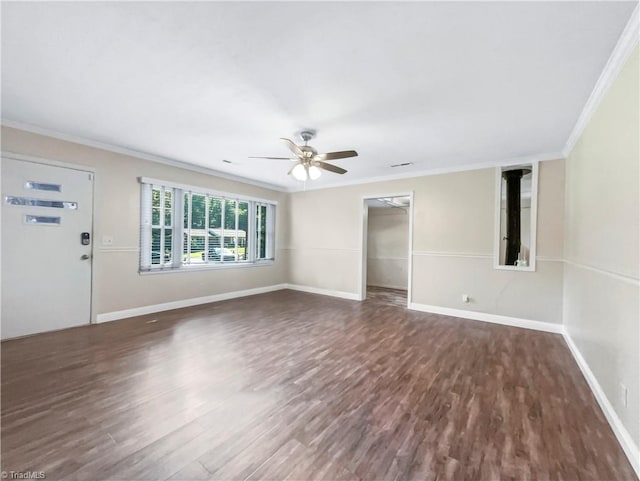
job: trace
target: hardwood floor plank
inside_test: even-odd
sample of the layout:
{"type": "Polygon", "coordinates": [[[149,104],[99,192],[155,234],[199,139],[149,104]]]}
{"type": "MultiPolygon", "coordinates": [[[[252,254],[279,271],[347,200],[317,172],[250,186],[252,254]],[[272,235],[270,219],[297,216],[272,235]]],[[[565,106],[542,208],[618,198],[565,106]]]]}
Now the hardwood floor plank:
{"type": "Polygon", "coordinates": [[[369,291],[373,296],[363,303],[291,291],[277,292],[133,318],[122,321],[43,334],[2,343],[1,411],[2,471],[46,471],[47,479],[74,480],[322,480],[564,480],[636,480],[633,472],[561,336],[407,310],[403,293],[369,291]]]}
{"type": "Polygon", "coordinates": [[[211,473],[205,469],[203,465],[197,461],[192,461],[178,472],[173,474],[169,479],[171,481],[207,481],[210,477],[211,473]]]}

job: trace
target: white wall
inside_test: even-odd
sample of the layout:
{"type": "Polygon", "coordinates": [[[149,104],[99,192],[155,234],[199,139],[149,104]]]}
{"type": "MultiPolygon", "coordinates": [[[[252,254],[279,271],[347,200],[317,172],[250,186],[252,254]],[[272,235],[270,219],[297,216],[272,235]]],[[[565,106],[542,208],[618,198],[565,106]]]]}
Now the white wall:
{"type": "Polygon", "coordinates": [[[361,242],[361,222],[363,198],[414,190],[414,220],[412,289],[414,303],[475,311],[560,324],[562,313],[562,274],[564,183],[564,160],[541,162],[539,175],[538,242],[537,272],[519,272],[493,269],[493,249],[495,194],[495,169],[487,169],[293,193],[289,205],[290,227],[287,248],[290,253],[290,283],[358,295],[359,289],[361,242]],[[470,304],[462,304],[461,294],[467,294],[473,299],[470,304]]]}
{"type": "Polygon", "coordinates": [[[279,201],[276,219],[276,248],[286,236],[286,216],[280,213],[287,211],[287,197],[285,193],[257,187],[137,158],[114,153],[2,126],[2,150],[54,160],[95,167],[94,252],[94,313],[99,315],[134,308],[284,283],[288,275],[286,252],[276,249],[276,260],[273,265],[192,272],[176,272],[147,275],[139,275],[140,185],[137,179],[142,176],[279,201]],[[113,246],[101,247],[100,240],[105,235],[113,236],[113,246]]]}
{"type": "Polygon", "coordinates": [[[368,212],[367,277],[367,285],[399,289],[408,289],[409,213],[409,209],[401,208],[391,208],[369,207],[368,212]]]}
{"type": "Polygon", "coordinates": [[[492,266],[494,222],[494,168],[289,194],[257,187],[14,129],[2,127],[3,150],[94,167],[96,171],[94,237],[97,241],[94,254],[94,312],[98,314],[290,282],[299,285],[358,295],[361,267],[361,220],[364,197],[414,191],[413,303],[462,309],[555,323],[560,323],[562,308],[562,230],[564,160],[541,162],[539,187],[538,262],[536,272],[495,271],[492,266]],[[139,176],[145,176],[271,199],[279,202],[276,235],[276,263],[270,266],[210,271],[142,275],[138,273],[139,239],[139,176]],[[109,248],[98,245],[103,235],[113,236],[114,242],[109,248]],[[463,293],[472,297],[470,305],[460,302],[463,293]]]}
{"type": "MultiPolygon", "coordinates": [[[[95,240],[112,235],[115,244],[109,247],[94,246],[94,312],[100,314],[180,300],[285,283],[357,295],[359,291],[362,205],[365,197],[414,191],[414,236],[411,251],[405,254],[413,259],[413,303],[564,324],[636,447],[640,441],[640,368],[639,347],[640,287],[639,258],[640,244],[639,173],[638,47],[605,97],[566,161],[559,160],[540,163],[538,204],[537,269],[534,273],[493,270],[494,169],[486,169],[287,194],[13,129],[2,127],[2,150],[95,167],[96,173],[95,240]],[[276,262],[271,266],[141,276],[138,272],[139,239],[139,176],[146,176],[279,201],[276,231],[276,262]],[[621,399],[621,383],[629,389],[626,408],[621,399]],[[470,305],[460,302],[463,293],[472,297],[470,305]]],[[[370,243],[370,257],[380,257],[385,248],[370,243]]],[[[371,216],[372,224],[388,220],[371,216]]]]}
{"type": "Polygon", "coordinates": [[[564,297],[564,321],[567,331],[598,381],[609,401],[637,447],[640,442],[640,328],[639,239],[640,235],[639,140],[640,131],[639,112],[639,52],[637,46],[603,99],[567,160],[566,183],[566,221],[564,297]],[[620,383],[628,387],[628,406],[623,406],[620,383]]]}

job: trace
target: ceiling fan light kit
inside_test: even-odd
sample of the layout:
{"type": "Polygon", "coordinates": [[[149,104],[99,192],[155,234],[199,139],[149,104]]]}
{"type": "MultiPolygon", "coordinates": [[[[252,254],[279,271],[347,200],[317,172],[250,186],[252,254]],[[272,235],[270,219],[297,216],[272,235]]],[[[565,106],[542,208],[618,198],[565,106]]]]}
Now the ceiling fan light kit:
{"type": "Polygon", "coordinates": [[[315,180],[319,178],[320,177],[322,173],[321,169],[315,166],[316,165],[311,165],[309,168],[309,176],[311,180],[315,180]]]}
{"type": "Polygon", "coordinates": [[[293,167],[293,168],[290,173],[296,180],[302,181],[306,181],[308,177],[307,172],[303,164],[301,163],[300,163],[293,167]]]}
{"type": "Polygon", "coordinates": [[[299,163],[291,170],[290,174],[297,180],[303,182],[309,180],[315,180],[319,178],[322,173],[321,169],[313,165],[308,166],[303,163],[299,163]]]}
{"type": "Polygon", "coordinates": [[[295,158],[265,157],[249,157],[252,158],[257,158],[279,160],[292,160],[298,163],[288,172],[294,179],[304,182],[308,180],[316,180],[322,175],[322,169],[339,174],[343,174],[348,172],[344,169],[324,161],[354,157],[359,154],[354,150],[334,152],[318,154],[316,149],[308,145],[308,141],[312,139],[315,135],[315,131],[309,130],[300,132],[300,136],[304,142],[304,145],[299,146],[289,139],[285,138],[281,138],[295,156],[295,158]]]}

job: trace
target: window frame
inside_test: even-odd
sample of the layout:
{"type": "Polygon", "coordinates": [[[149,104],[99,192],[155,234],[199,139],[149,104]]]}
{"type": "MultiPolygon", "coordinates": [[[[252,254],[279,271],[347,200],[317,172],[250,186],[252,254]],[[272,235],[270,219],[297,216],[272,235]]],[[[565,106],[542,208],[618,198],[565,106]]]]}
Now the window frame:
{"type": "Polygon", "coordinates": [[[527,272],[536,272],[537,246],[537,218],[539,191],[539,160],[535,160],[519,164],[508,164],[496,167],[495,170],[494,239],[493,266],[494,270],[501,270],[527,272]],[[501,226],[502,196],[502,175],[503,171],[518,167],[531,167],[532,171],[532,178],[530,214],[530,237],[529,262],[527,266],[506,265],[500,263],[500,247],[502,237],[501,226]]]}
{"type": "MultiPolygon", "coordinates": [[[[140,241],[139,274],[148,274],[251,267],[271,265],[275,262],[275,229],[277,201],[215,190],[144,177],[139,177],[140,188],[140,241]],[[190,194],[189,199],[194,195],[205,195],[205,231],[211,228],[208,221],[209,213],[209,198],[223,199],[223,209],[227,200],[236,202],[236,238],[239,219],[238,206],[242,203],[248,203],[248,220],[245,247],[246,260],[225,261],[223,252],[221,261],[212,261],[206,253],[205,262],[193,264],[184,263],[184,234],[192,229],[190,218],[193,203],[189,202],[188,215],[188,228],[184,227],[185,194],[190,194]],[[164,212],[165,192],[170,189],[172,193],[172,213],[171,220],[172,242],[171,261],[165,264],[162,253],[159,264],[152,264],[152,230],[158,227],[153,225],[153,206],[152,193],[153,189],[161,189],[161,216],[164,212]],[[258,233],[256,222],[256,208],[261,205],[267,207],[267,223],[265,227],[266,253],[265,259],[257,257],[258,233]]],[[[208,240],[205,236],[205,252],[208,253],[208,240]]],[[[224,250],[224,239],[221,238],[221,245],[224,250]]],[[[237,255],[238,242],[236,241],[235,251],[237,255]]],[[[222,225],[224,226],[224,210],[222,216],[222,225]]],[[[164,230],[165,217],[161,221],[164,230]]]]}

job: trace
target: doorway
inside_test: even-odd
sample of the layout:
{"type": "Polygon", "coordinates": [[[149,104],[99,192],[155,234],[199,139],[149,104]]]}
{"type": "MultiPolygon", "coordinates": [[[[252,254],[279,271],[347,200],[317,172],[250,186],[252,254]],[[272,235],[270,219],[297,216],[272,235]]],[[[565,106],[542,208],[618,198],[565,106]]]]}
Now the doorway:
{"type": "Polygon", "coordinates": [[[407,306],[411,301],[412,232],[413,230],[413,193],[397,194],[363,198],[362,261],[361,289],[360,298],[391,305],[407,306]]]}
{"type": "Polygon", "coordinates": [[[90,324],[91,317],[93,182],[93,174],[87,171],[3,157],[1,162],[2,188],[2,290],[1,298],[2,339],[6,339],[82,325],[90,324]]]}

